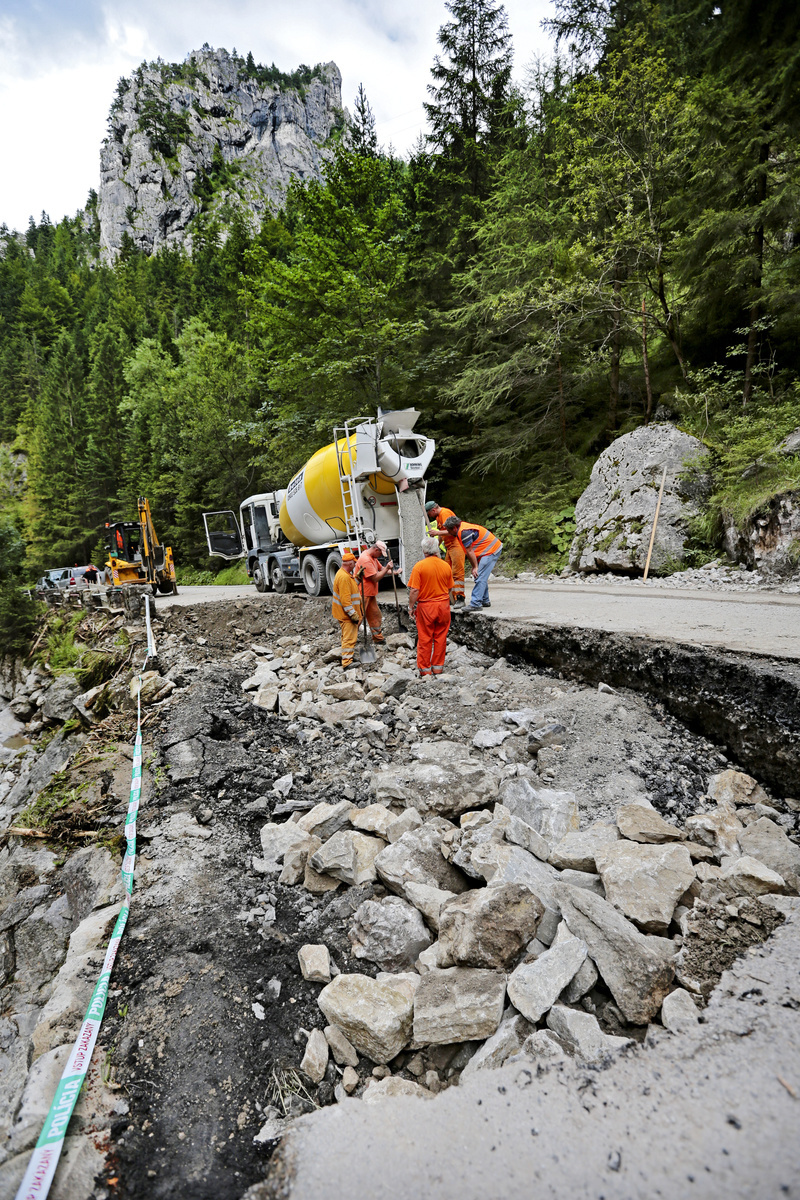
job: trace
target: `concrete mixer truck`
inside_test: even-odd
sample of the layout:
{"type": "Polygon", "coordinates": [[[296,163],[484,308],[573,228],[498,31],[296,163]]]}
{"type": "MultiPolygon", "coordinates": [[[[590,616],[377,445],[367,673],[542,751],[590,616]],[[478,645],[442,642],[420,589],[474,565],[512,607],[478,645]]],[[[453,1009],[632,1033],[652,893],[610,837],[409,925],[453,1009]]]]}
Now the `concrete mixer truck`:
{"type": "Polygon", "coordinates": [[[410,409],[349,421],[334,429],[334,442],[318,451],[291,479],[286,489],[249,496],[239,504],[239,515],[230,510],[203,513],[209,554],[231,560],[244,559],[257,590],[283,592],[303,588],[312,597],[329,593],[345,547],[356,553],[378,540],[385,543],[405,582],[421,554],[420,543],[425,532],[425,473],[435,452],[435,441],[413,432],[420,413],[410,409]]]}

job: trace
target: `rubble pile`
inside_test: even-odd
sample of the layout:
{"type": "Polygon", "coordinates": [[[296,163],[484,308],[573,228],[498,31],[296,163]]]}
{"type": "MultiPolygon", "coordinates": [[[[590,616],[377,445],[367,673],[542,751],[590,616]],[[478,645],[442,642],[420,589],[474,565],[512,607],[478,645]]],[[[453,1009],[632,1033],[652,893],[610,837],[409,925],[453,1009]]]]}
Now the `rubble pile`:
{"type": "MultiPolygon", "coordinates": [[[[419,680],[408,634],[390,634],[376,665],[344,674],[322,601],[272,596],[165,611],[157,629],[159,655],[144,683],[145,787],[133,908],[97,1053],[99,1063],[70,1131],[76,1186],[64,1196],[111,1195],[98,1181],[124,1173],[130,1196],[164,1196],[189,1179],[195,1196],[239,1196],[258,1178],[286,1129],[318,1106],[432,1096],[513,1059],[543,1067],[570,1058],[595,1069],[697,1022],[721,972],[798,908],[798,801],[772,796],[713,746],[667,718],[658,704],[636,695],[583,687],[450,643],[445,676],[419,680]]],[[[10,1115],[0,1162],[0,1183],[11,1185],[25,1161],[91,988],[118,902],[118,858],[113,845],[75,843],[10,837],[0,851],[0,936],[4,959],[0,1088],[10,1115]]],[[[108,717],[51,718],[47,729],[60,730],[43,753],[19,755],[2,803],[5,829],[57,778],[66,796],[90,776],[89,802],[69,800],[100,836],[124,812],[131,763],[119,722],[131,716],[130,671],[116,679],[108,717]]]]}

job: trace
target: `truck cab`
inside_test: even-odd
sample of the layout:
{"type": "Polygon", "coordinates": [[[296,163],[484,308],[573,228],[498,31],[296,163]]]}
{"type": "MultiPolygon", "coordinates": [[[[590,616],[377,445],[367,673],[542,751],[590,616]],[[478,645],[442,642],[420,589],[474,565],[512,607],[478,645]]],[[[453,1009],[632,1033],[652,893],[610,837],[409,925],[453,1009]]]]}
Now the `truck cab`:
{"type": "Polygon", "coordinates": [[[280,593],[288,591],[295,583],[300,584],[299,559],[296,549],[284,535],[279,522],[280,507],[286,490],[251,495],[241,502],[238,515],[230,510],[203,513],[209,554],[231,561],[245,559],[248,576],[252,578],[259,592],[276,591],[280,593]]]}

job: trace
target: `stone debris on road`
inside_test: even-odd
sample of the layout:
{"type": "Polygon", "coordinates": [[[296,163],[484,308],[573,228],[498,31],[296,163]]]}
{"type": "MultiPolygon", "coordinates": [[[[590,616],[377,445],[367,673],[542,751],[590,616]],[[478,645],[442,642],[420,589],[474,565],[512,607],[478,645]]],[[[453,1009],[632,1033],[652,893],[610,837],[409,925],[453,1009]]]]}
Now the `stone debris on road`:
{"type": "MultiPolygon", "coordinates": [[[[211,1109],[229,1141],[248,1133],[238,1166],[252,1183],[263,1176],[265,1154],[318,1107],[426,1100],[512,1062],[537,1070],[570,1060],[595,1068],[695,1027],[721,973],[792,913],[800,879],[797,801],[776,797],[643,696],[584,687],[450,643],[445,674],[435,680],[414,678],[412,641],[394,633],[364,679],[344,676],[316,601],[270,597],[266,601],[170,610],[158,635],[163,648],[145,706],[152,716],[136,915],[118,967],[119,989],[103,1030],[110,1073],[91,1082],[90,1097],[118,1155],[130,1168],[146,1150],[154,1107],[177,1114],[184,1095],[207,1071],[187,1042],[194,1023],[218,1060],[211,1109]],[[247,649],[230,656],[232,627],[248,630],[247,649]]],[[[11,1179],[38,1134],[45,1066],[52,1075],[82,1013],[119,899],[117,863],[108,847],[69,848],[63,857],[21,837],[0,849],[0,949],[9,1006],[0,1021],[0,1043],[11,1065],[0,1085],[11,1116],[0,1160],[0,1183],[11,1179]]],[[[48,786],[70,787],[69,764],[96,726],[61,730],[39,754],[16,756],[0,797],[5,827],[48,786]]],[[[44,727],[62,726],[82,693],[33,669],[16,706],[44,727]]],[[[152,1157],[152,1168],[176,1180],[192,1161],[173,1115],[157,1136],[176,1156],[152,1157]]],[[[122,756],[97,781],[120,807],[129,758],[122,756]]],[[[125,681],[117,703],[131,707],[125,681]]],[[[144,1176],[130,1194],[146,1195],[144,1176]]]]}

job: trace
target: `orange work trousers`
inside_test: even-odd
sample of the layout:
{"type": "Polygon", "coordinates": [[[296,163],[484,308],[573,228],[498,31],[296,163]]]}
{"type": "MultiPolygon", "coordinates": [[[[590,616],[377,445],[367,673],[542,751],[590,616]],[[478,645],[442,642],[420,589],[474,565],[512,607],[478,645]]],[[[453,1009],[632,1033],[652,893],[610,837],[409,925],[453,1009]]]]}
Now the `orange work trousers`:
{"type": "Polygon", "coordinates": [[[352,665],[358,638],[359,625],[352,622],[349,617],[339,620],[341,632],[341,642],[342,656],[341,663],[344,668],[352,665]]]}
{"type": "Polygon", "coordinates": [[[446,547],[445,561],[450,565],[454,578],[453,598],[464,597],[465,593],[465,554],[463,548],[458,541],[454,541],[452,545],[446,547]]]}
{"type": "Polygon", "coordinates": [[[382,634],[382,615],[376,596],[366,596],[365,601],[365,608],[367,620],[371,631],[373,640],[378,644],[382,644],[385,640],[382,634]]]}
{"type": "Polygon", "coordinates": [[[447,634],[451,623],[449,597],[441,600],[419,601],[416,610],[416,619],[418,635],[417,654],[417,665],[422,675],[441,674],[444,670],[447,634]]]}

